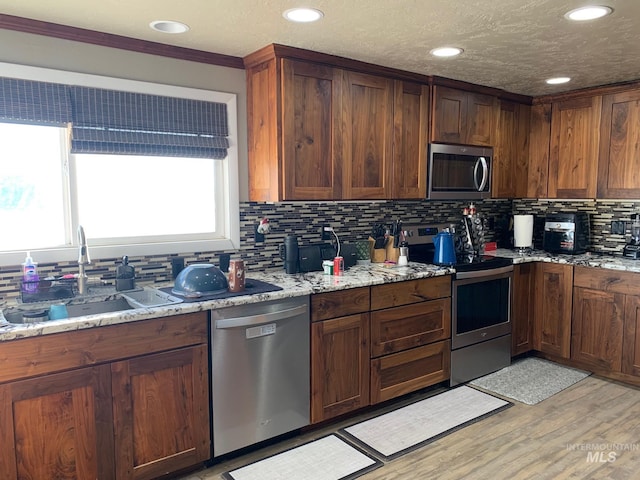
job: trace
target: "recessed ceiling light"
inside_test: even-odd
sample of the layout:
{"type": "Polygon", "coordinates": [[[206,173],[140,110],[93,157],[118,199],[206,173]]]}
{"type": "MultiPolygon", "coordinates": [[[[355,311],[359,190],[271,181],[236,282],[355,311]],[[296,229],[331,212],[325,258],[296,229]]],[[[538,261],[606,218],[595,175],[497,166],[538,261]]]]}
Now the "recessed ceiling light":
{"type": "Polygon", "coordinates": [[[158,21],[154,21],[149,24],[150,27],[155,30],[164,33],[174,34],[178,34],[187,32],[191,28],[187,25],[176,21],[166,20],[160,20],[158,21]]]}
{"type": "Polygon", "coordinates": [[[552,85],[561,84],[569,82],[571,80],[570,77],[553,77],[555,78],[550,78],[546,80],[546,83],[552,85]]]}
{"type": "Polygon", "coordinates": [[[586,21],[595,19],[603,17],[612,13],[613,9],[607,6],[587,6],[575,9],[568,12],[564,15],[567,19],[575,21],[586,21]]]}
{"type": "Polygon", "coordinates": [[[307,23],[316,21],[320,19],[324,16],[323,12],[319,10],[311,8],[294,8],[286,10],[283,14],[284,18],[290,21],[295,22],[307,23]]]}
{"type": "Polygon", "coordinates": [[[456,56],[462,53],[463,49],[455,47],[444,47],[440,48],[433,49],[429,52],[434,56],[441,57],[451,57],[456,56]]]}

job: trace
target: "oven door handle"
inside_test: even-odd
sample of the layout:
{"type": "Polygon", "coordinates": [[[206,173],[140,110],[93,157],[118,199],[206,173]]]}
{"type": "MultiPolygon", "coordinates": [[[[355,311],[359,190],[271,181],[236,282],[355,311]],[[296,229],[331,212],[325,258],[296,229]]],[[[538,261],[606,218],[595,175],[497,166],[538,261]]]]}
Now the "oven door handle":
{"type": "Polygon", "coordinates": [[[473,271],[456,272],[456,279],[478,279],[491,277],[501,275],[507,274],[513,272],[513,265],[492,269],[477,270],[473,271]]]}

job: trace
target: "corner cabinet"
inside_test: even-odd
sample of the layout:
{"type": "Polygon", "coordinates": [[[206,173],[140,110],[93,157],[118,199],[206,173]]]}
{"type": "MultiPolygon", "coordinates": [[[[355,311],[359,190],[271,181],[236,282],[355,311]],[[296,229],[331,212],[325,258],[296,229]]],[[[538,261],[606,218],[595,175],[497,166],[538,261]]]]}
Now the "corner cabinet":
{"type": "Polygon", "coordinates": [[[198,313],[88,329],[3,342],[0,363],[0,442],[0,480],[13,480],[27,478],[35,480],[91,478],[108,479],[150,479],[196,465],[210,458],[207,341],[207,313],[198,313]]]}
{"type": "Polygon", "coordinates": [[[536,263],[514,264],[513,281],[512,333],[512,357],[533,350],[534,311],[535,313],[535,279],[536,263]]]}
{"type": "Polygon", "coordinates": [[[500,100],[499,114],[493,160],[492,198],[520,198],[527,197],[528,179],[529,134],[531,109],[529,105],[521,104],[504,100],[500,100]]]}
{"type": "MultiPolygon", "coordinates": [[[[298,49],[268,47],[246,57],[247,89],[249,177],[249,198],[253,201],[388,199],[393,198],[426,198],[426,154],[429,103],[428,86],[399,80],[392,77],[353,71],[311,59],[291,57],[296,55],[305,57],[298,49]]],[[[319,54],[301,51],[314,58],[319,54]]]]}
{"type": "Polygon", "coordinates": [[[433,91],[433,113],[430,138],[432,142],[461,144],[494,147],[496,131],[499,112],[498,98],[493,96],[460,90],[434,84],[433,91]]]}

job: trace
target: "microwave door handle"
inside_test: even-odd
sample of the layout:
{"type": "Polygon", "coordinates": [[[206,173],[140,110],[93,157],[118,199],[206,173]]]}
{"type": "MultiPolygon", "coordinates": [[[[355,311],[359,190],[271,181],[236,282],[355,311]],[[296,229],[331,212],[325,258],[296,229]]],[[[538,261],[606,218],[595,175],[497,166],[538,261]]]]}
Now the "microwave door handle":
{"type": "MultiPolygon", "coordinates": [[[[473,180],[476,191],[481,191],[481,187],[478,183],[478,168],[479,168],[482,157],[479,157],[476,161],[474,167],[473,176],[473,180]]],[[[484,179],[484,174],[483,177],[484,179]]]]}
{"type": "Polygon", "coordinates": [[[476,187],[478,191],[483,192],[487,184],[488,178],[488,165],[485,157],[479,157],[476,163],[474,170],[474,182],[476,187]],[[478,187],[477,180],[477,169],[480,164],[482,165],[482,179],[480,184],[478,187]]]}

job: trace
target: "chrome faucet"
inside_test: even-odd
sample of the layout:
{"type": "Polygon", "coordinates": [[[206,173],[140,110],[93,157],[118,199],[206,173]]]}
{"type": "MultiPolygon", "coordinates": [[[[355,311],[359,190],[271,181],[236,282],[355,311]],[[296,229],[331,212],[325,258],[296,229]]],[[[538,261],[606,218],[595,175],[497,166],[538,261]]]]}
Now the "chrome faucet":
{"type": "Polygon", "coordinates": [[[88,278],[85,271],[85,266],[91,263],[88,250],[85,233],[83,228],[80,224],[77,231],[77,235],[79,247],[79,253],[78,264],[79,268],[77,280],[78,292],[79,294],[83,294],[87,293],[87,284],[88,278]]]}

